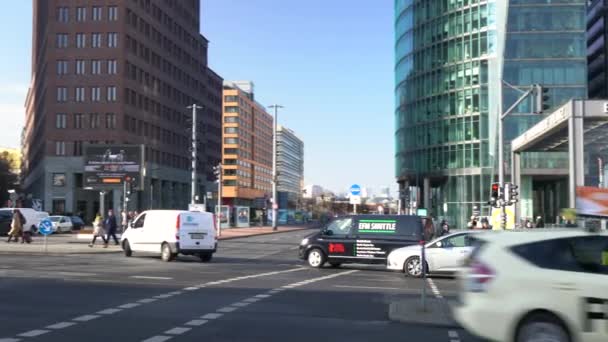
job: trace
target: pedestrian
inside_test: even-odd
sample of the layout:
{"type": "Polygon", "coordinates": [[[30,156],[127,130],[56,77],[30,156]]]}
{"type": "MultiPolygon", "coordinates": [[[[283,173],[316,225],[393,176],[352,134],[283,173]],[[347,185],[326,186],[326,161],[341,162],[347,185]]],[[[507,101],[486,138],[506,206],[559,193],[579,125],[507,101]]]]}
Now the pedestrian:
{"type": "Polygon", "coordinates": [[[544,221],[541,216],[538,216],[535,223],[537,229],[538,228],[544,228],[545,226],[544,221]]]}
{"type": "Polygon", "coordinates": [[[492,228],[492,227],[486,217],[481,220],[482,227],[480,228],[483,230],[491,230],[492,228]]]}
{"type": "Polygon", "coordinates": [[[530,219],[526,219],[524,227],[529,229],[533,228],[533,227],[532,223],[530,219]]]}
{"type": "Polygon", "coordinates": [[[471,216],[471,221],[469,221],[468,225],[467,225],[469,229],[476,229],[477,227],[477,221],[475,216],[471,216]]]}
{"type": "Polygon", "coordinates": [[[101,238],[104,243],[104,247],[107,247],[107,241],[105,237],[105,231],[103,225],[103,221],[100,214],[97,214],[97,215],[94,220],[93,225],[94,228],[93,233],[93,238],[89,245],[89,247],[93,247],[96,241],[97,237],[101,237],[101,238]]]}
{"type": "Polygon", "coordinates": [[[119,242],[116,236],[117,228],[117,223],[116,218],[112,209],[110,209],[106,218],[103,223],[107,236],[106,234],[105,246],[107,246],[109,242],[111,237],[115,240],[115,245],[119,245],[119,242]]]}
{"type": "Polygon", "coordinates": [[[441,225],[442,233],[440,233],[443,235],[441,236],[450,234],[450,227],[447,221],[446,220],[442,220],[441,225]]]}
{"type": "Polygon", "coordinates": [[[127,229],[128,221],[128,216],[126,211],[124,209],[121,214],[121,233],[122,233],[127,229]]]}
{"type": "Polygon", "coordinates": [[[9,244],[14,236],[15,242],[18,242],[22,232],[23,227],[25,223],[25,219],[18,209],[14,209],[11,224],[11,229],[8,233],[8,237],[7,244],[8,242],[9,244]]]}

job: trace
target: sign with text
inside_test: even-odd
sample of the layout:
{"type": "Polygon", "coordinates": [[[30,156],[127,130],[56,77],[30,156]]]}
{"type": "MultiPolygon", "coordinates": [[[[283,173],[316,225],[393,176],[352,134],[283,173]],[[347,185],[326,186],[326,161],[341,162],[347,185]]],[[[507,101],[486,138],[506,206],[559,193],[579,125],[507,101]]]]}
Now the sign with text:
{"type": "Polygon", "coordinates": [[[88,145],[85,149],[84,184],[88,187],[101,187],[122,185],[124,181],[134,182],[139,187],[141,183],[141,172],[143,161],[143,147],[139,145],[88,145]]]}

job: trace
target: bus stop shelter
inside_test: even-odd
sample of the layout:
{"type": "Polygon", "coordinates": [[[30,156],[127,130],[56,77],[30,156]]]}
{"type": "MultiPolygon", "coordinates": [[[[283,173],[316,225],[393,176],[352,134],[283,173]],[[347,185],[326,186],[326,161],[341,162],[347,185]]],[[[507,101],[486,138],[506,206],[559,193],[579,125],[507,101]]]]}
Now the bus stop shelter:
{"type": "MultiPolygon", "coordinates": [[[[608,100],[571,100],[569,101],[512,141],[511,146],[512,155],[511,172],[514,184],[521,184],[521,154],[525,152],[568,152],[568,203],[570,208],[576,208],[576,190],[578,186],[584,186],[586,173],[585,166],[585,153],[592,151],[599,154],[608,152],[608,100]]],[[[516,206],[515,216],[519,218],[520,206],[519,202],[516,206]]]]}

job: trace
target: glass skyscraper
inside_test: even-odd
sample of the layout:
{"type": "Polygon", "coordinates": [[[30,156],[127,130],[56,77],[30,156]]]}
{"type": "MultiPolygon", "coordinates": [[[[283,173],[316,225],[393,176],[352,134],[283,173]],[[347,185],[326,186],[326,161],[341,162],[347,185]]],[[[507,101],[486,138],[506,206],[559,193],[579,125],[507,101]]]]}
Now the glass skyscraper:
{"type": "MultiPolygon", "coordinates": [[[[411,200],[416,199],[418,207],[426,207],[435,217],[443,217],[460,228],[477,209],[484,215],[489,215],[488,202],[490,183],[497,180],[497,132],[499,113],[507,109],[532,84],[538,83],[549,88],[550,102],[555,108],[570,98],[586,98],[585,0],[395,0],[395,71],[396,175],[403,194],[411,200]]],[[[541,157],[529,153],[522,159],[522,217],[543,215],[549,223],[566,201],[561,194],[568,161],[559,154],[541,157]]],[[[543,116],[530,114],[533,110],[532,100],[523,102],[505,122],[505,137],[507,142],[540,120],[543,116]]],[[[505,147],[505,162],[509,162],[509,143],[505,147]]],[[[510,165],[506,165],[508,181],[510,165]]]]}

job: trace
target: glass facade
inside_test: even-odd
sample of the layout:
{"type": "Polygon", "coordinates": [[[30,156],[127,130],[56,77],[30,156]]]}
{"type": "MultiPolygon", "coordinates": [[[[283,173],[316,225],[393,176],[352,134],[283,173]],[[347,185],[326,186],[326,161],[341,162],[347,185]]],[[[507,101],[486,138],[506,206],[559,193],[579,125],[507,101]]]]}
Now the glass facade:
{"type": "MultiPolygon", "coordinates": [[[[396,175],[402,188],[407,193],[410,185],[420,189],[427,180],[426,198],[418,207],[426,206],[436,217],[444,217],[457,226],[465,224],[475,205],[485,214],[489,186],[496,174],[497,128],[498,112],[507,108],[519,97],[517,91],[500,87],[502,78],[517,87],[526,87],[534,83],[549,86],[552,105],[558,105],[572,97],[584,97],[586,93],[585,30],[585,0],[567,0],[553,1],[549,7],[544,0],[395,0],[395,71],[396,175]]],[[[529,116],[531,102],[525,101],[505,124],[505,136],[509,140],[517,136],[539,120],[540,116],[529,116]]],[[[525,156],[525,163],[539,163],[539,158],[525,156]]]]}

